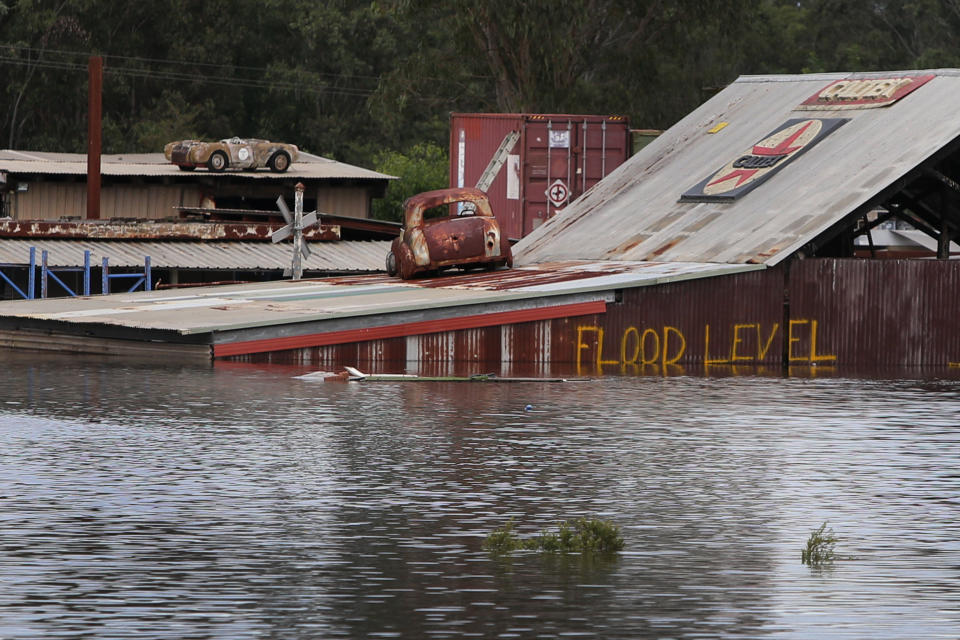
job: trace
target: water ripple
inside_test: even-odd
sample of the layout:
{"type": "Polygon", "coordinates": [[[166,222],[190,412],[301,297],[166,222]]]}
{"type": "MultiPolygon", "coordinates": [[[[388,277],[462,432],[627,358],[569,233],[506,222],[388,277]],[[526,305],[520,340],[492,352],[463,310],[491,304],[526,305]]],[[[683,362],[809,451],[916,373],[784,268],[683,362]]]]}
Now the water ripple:
{"type": "Polygon", "coordinates": [[[0,638],[70,637],[579,638],[699,637],[870,638],[954,637],[960,625],[960,472],[960,385],[952,381],[748,378],[611,378],[576,384],[304,384],[284,368],[174,367],[22,356],[9,364],[23,373],[6,385],[0,411],[0,638]],[[524,536],[585,514],[611,519],[622,527],[627,549],[615,557],[516,554],[495,559],[479,548],[485,535],[511,518],[524,536]],[[839,534],[841,561],[816,570],[800,564],[800,551],[810,531],[826,521],[839,534]]]}

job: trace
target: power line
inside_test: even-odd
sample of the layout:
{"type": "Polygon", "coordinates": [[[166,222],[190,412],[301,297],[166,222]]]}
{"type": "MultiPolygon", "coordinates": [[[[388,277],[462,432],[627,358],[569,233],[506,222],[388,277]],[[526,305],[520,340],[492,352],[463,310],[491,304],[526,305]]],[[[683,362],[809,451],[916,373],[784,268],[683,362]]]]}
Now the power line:
{"type": "MultiPolygon", "coordinates": [[[[365,98],[374,94],[377,90],[351,86],[338,86],[325,82],[306,79],[296,81],[264,78],[271,71],[267,68],[245,67],[207,63],[196,63],[214,69],[245,70],[258,73],[262,79],[247,78],[234,75],[212,75],[145,68],[134,68],[104,64],[104,74],[109,75],[166,81],[191,82],[215,85],[327,95],[331,94],[365,98]]],[[[69,71],[87,72],[87,64],[65,60],[35,58],[25,59],[12,55],[3,55],[4,50],[29,51],[37,54],[78,56],[89,57],[87,53],[35,49],[0,44],[0,64],[69,71]]],[[[187,66],[193,63],[118,56],[105,56],[107,60],[118,59],[149,62],[159,62],[187,66]]],[[[313,75],[338,79],[353,78],[375,78],[371,76],[352,76],[309,72],[313,75]]]]}
{"type": "MultiPolygon", "coordinates": [[[[42,49],[8,43],[0,43],[0,50],[7,49],[14,51],[21,51],[36,54],[74,56],[86,59],[93,55],[99,55],[107,61],[112,60],[119,60],[139,62],[145,62],[192,67],[205,67],[213,69],[241,70],[254,72],[260,74],[269,72],[269,68],[229,64],[164,59],[104,54],[96,54],[89,52],[49,49],[42,49]]],[[[342,79],[372,80],[379,81],[379,76],[373,75],[336,73],[326,72],[313,72],[320,76],[342,79]]]]}
{"type": "MultiPolygon", "coordinates": [[[[368,97],[374,94],[376,90],[348,87],[340,87],[327,84],[305,81],[301,82],[278,80],[261,80],[222,76],[214,76],[163,71],[105,66],[103,74],[157,80],[194,82],[213,85],[322,94],[334,94],[357,97],[368,97]]],[[[76,63],[46,60],[37,60],[29,61],[0,55],[0,64],[80,72],[86,73],[88,65],[76,63]]]]}

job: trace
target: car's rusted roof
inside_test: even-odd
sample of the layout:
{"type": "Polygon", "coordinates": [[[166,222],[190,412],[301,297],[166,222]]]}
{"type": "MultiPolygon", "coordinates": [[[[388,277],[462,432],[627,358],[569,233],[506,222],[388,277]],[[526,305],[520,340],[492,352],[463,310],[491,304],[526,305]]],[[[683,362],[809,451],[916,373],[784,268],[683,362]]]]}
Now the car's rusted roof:
{"type": "Polygon", "coordinates": [[[412,196],[405,201],[404,207],[409,209],[415,207],[422,209],[427,209],[433,207],[462,201],[471,202],[485,201],[488,199],[486,194],[481,190],[473,188],[448,188],[424,192],[412,196]]]}

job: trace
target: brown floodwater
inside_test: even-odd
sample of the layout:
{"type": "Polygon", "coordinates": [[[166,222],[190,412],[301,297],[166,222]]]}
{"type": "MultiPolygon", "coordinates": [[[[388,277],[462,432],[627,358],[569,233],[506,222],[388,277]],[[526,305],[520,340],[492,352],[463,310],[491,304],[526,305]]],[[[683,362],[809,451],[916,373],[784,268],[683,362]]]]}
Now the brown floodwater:
{"type": "Polygon", "coordinates": [[[306,368],[228,364],[193,366],[0,352],[5,374],[0,400],[0,638],[74,637],[225,638],[907,638],[956,637],[960,624],[960,386],[954,372],[848,373],[822,370],[785,378],[779,371],[678,372],[664,376],[616,372],[568,383],[320,382],[298,379],[306,368]],[[620,525],[626,548],[613,556],[521,552],[495,557],[480,548],[486,535],[510,519],[523,536],[580,516],[604,518],[620,525]],[[834,563],[812,568],[800,562],[809,532],[826,522],[840,538],[834,563]]]}

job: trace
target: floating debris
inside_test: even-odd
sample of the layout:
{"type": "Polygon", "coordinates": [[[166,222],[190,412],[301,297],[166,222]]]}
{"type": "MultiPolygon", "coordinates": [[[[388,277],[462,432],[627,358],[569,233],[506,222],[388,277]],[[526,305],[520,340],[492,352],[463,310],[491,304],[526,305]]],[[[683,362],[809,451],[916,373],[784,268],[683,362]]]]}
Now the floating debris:
{"type": "Polygon", "coordinates": [[[317,371],[294,377],[295,379],[308,381],[331,382],[347,382],[350,374],[345,371],[340,373],[324,371],[317,371]]]}
{"type": "MultiPolygon", "coordinates": [[[[322,371],[314,372],[295,377],[301,380],[330,382],[349,381],[357,382],[362,381],[415,382],[549,382],[564,382],[587,381],[591,378],[549,378],[527,377],[501,377],[494,373],[477,374],[469,376],[422,376],[414,374],[367,374],[353,367],[346,366],[344,372],[339,373],[322,371]]],[[[528,410],[532,409],[532,405],[528,405],[528,410]]]]}

